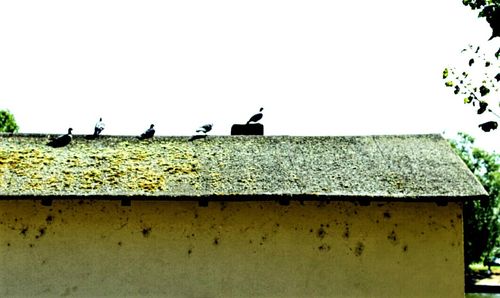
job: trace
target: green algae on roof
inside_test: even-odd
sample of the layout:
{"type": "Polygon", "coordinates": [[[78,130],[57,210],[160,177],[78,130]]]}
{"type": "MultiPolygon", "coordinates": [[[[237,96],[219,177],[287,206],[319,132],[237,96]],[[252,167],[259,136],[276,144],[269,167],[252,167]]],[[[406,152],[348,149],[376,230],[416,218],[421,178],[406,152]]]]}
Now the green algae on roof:
{"type": "Polygon", "coordinates": [[[89,140],[77,135],[71,144],[63,148],[46,147],[47,137],[40,135],[0,135],[0,196],[111,196],[182,197],[267,196],[271,195],[290,196],[302,196],[392,198],[412,200],[430,197],[439,197],[452,200],[458,198],[484,196],[484,190],[450,148],[445,140],[436,135],[344,137],[286,137],[218,136],[187,143],[187,137],[159,137],[144,141],[129,137],[112,137],[104,136],[96,140],[89,140]]]}

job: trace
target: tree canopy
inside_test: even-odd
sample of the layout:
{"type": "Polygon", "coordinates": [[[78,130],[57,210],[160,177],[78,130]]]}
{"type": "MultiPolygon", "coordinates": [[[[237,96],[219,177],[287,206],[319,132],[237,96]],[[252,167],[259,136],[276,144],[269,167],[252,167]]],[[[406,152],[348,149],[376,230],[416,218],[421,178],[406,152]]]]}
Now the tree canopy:
{"type": "Polygon", "coordinates": [[[19,130],[19,126],[17,124],[15,120],[14,115],[7,110],[0,110],[0,132],[7,132],[11,133],[16,132],[19,130]]]}
{"type": "Polygon", "coordinates": [[[480,10],[478,17],[484,17],[489,24],[492,30],[492,34],[490,40],[496,37],[500,37],[500,0],[462,0],[462,3],[466,6],[470,7],[473,10],[480,10]]]}
{"type": "Polygon", "coordinates": [[[499,214],[500,202],[500,154],[492,153],[474,147],[474,138],[464,133],[459,133],[459,139],[450,141],[452,146],[471,171],[472,171],[481,183],[489,195],[488,199],[475,201],[468,201],[464,203],[464,240],[465,262],[466,266],[472,263],[481,261],[490,256],[496,248],[500,247],[500,218],[499,214]]]}

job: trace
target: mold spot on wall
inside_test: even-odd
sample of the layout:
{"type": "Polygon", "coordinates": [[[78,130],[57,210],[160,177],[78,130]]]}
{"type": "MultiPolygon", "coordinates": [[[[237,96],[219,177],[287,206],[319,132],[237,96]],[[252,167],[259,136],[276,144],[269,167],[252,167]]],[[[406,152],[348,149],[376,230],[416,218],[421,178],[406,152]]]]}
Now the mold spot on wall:
{"type": "Polygon", "coordinates": [[[34,244],[29,244],[29,247],[32,248],[34,247],[34,244]]]}
{"type": "Polygon", "coordinates": [[[397,236],[394,230],[392,230],[390,234],[387,237],[390,241],[395,242],[397,241],[397,236]]]}
{"type": "Polygon", "coordinates": [[[9,243],[7,243],[7,246],[10,247],[12,245],[9,243]]]}
{"type": "Polygon", "coordinates": [[[321,239],[323,239],[326,235],[327,233],[323,227],[320,227],[317,232],[317,236],[321,239]]]}
{"type": "Polygon", "coordinates": [[[51,224],[53,222],[54,218],[52,215],[48,215],[46,218],[46,220],[47,224],[51,224]]]}
{"type": "Polygon", "coordinates": [[[384,218],[386,219],[390,219],[391,218],[391,214],[387,211],[386,210],[383,214],[384,218]]]}
{"type": "Polygon", "coordinates": [[[37,239],[45,235],[46,233],[46,227],[41,227],[38,229],[39,235],[36,235],[35,238],[37,239]]]}
{"type": "Polygon", "coordinates": [[[28,231],[28,227],[23,227],[20,231],[20,235],[23,235],[21,236],[26,237],[28,231]]]}
{"type": "Polygon", "coordinates": [[[342,238],[348,239],[350,235],[349,225],[347,224],[346,223],[344,231],[342,236],[344,237],[342,238]]]}
{"type": "Polygon", "coordinates": [[[404,245],[403,248],[403,252],[407,252],[408,250],[408,245],[404,245]]]}
{"type": "Polygon", "coordinates": [[[330,251],[331,247],[329,246],[331,245],[323,244],[319,246],[318,249],[320,251],[325,252],[330,251]]]}
{"type": "Polygon", "coordinates": [[[218,245],[220,243],[220,239],[217,237],[215,237],[213,241],[214,246],[215,245],[218,245]]]}
{"type": "Polygon", "coordinates": [[[187,253],[189,254],[187,255],[191,255],[192,253],[192,249],[188,249],[187,253]]]}
{"type": "Polygon", "coordinates": [[[151,227],[147,227],[142,229],[142,233],[144,237],[148,237],[151,233],[152,230],[151,227]]]}
{"type": "Polygon", "coordinates": [[[354,252],[355,256],[359,257],[360,256],[363,254],[365,247],[363,243],[359,242],[358,242],[355,248],[354,252]]]}
{"type": "Polygon", "coordinates": [[[122,242],[120,241],[116,244],[118,244],[118,246],[122,246],[122,242]]]}

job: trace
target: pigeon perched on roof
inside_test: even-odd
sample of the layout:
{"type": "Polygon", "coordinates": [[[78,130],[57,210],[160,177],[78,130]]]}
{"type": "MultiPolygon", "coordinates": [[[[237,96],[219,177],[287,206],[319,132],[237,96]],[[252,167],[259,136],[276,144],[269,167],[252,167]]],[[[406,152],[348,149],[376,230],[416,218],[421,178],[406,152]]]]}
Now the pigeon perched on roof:
{"type": "Polygon", "coordinates": [[[248,120],[246,124],[250,124],[250,122],[258,122],[261,118],[262,120],[263,114],[262,115],[263,108],[261,107],[259,111],[260,112],[254,115],[248,120]]]}
{"type": "Polygon", "coordinates": [[[207,137],[207,133],[212,130],[213,124],[205,124],[196,130],[197,134],[198,133],[200,134],[194,135],[187,140],[189,141],[193,141],[197,139],[205,138],[207,137]]]}
{"type": "Polygon", "coordinates": [[[143,134],[140,135],[139,139],[144,140],[144,139],[148,139],[153,137],[155,132],[154,125],[155,124],[151,124],[150,128],[146,130],[143,134]]]}
{"type": "Polygon", "coordinates": [[[104,129],[105,128],[105,124],[103,122],[101,117],[98,122],[95,124],[94,135],[94,136],[98,137],[97,136],[101,134],[101,133],[104,129]]]}
{"type": "Polygon", "coordinates": [[[62,147],[66,146],[67,145],[71,142],[72,138],[72,128],[69,128],[67,134],[63,135],[51,140],[47,145],[55,148],[62,147]]]}
{"type": "Polygon", "coordinates": [[[206,124],[200,127],[200,128],[195,131],[197,132],[201,132],[206,134],[207,133],[212,130],[213,124],[206,124]]]}

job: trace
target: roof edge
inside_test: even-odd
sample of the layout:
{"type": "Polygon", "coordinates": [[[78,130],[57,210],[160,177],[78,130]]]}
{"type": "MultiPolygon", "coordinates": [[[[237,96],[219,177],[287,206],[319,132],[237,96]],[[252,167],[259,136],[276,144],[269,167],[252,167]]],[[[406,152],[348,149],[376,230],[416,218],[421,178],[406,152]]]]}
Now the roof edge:
{"type": "Polygon", "coordinates": [[[419,195],[415,196],[393,195],[345,195],[323,194],[233,194],[215,195],[211,194],[193,195],[180,195],[176,196],[168,195],[121,194],[105,195],[96,195],[92,194],[88,195],[50,195],[21,194],[17,195],[0,195],[0,201],[17,200],[15,201],[28,200],[93,200],[97,201],[101,200],[118,201],[123,200],[146,201],[209,201],[220,202],[224,201],[231,202],[270,201],[288,200],[289,201],[340,201],[363,202],[383,201],[392,202],[435,202],[439,203],[450,202],[459,202],[477,200],[483,200],[488,198],[487,194],[481,195],[471,195],[454,196],[444,195],[440,196],[432,195],[426,196],[419,195]]]}

